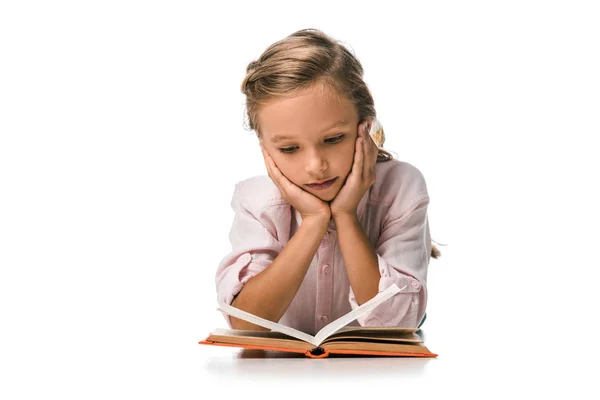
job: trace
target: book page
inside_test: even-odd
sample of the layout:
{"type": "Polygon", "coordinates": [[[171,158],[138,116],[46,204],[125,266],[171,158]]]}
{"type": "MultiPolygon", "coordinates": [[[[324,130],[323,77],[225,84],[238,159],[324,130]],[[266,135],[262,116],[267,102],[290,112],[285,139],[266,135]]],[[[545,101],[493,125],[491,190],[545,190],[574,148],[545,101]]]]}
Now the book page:
{"type": "Polygon", "coordinates": [[[267,320],[242,310],[236,308],[226,303],[221,303],[218,310],[232,316],[269,329],[286,334],[312,344],[318,346],[330,335],[334,333],[355,319],[370,311],[380,304],[405,288],[406,286],[399,289],[397,285],[393,284],[384,291],[379,293],[373,298],[349,313],[341,317],[322,328],[315,336],[310,335],[303,332],[272,321],[267,320]]]}
{"type": "Polygon", "coordinates": [[[218,310],[232,316],[275,331],[280,332],[304,341],[310,343],[314,344],[314,337],[303,332],[287,326],[264,319],[242,310],[236,308],[223,302],[218,310]]]}
{"type": "Polygon", "coordinates": [[[235,336],[256,337],[270,339],[283,339],[288,340],[299,341],[298,339],[277,331],[266,331],[248,330],[228,329],[216,328],[210,335],[235,336]]]}
{"type": "Polygon", "coordinates": [[[389,352],[394,352],[410,354],[429,354],[433,355],[426,346],[418,343],[388,343],[366,342],[333,342],[321,345],[323,346],[321,347],[329,351],[336,350],[359,350],[366,351],[389,352]]]}
{"type": "Polygon", "coordinates": [[[380,331],[384,332],[393,331],[412,333],[416,332],[420,330],[420,328],[416,327],[409,328],[409,327],[382,326],[381,326],[345,326],[336,332],[340,333],[352,331],[373,331],[376,333],[380,331]]]}
{"type": "Polygon", "coordinates": [[[406,285],[400,288],[395,284],[393,284],[384,291],[377,294],[377,295],[354,310],[332,322],[321,329],[315,336],[315,341],[317,342],[317,346],[321,343],[328,337],[352,321],[370,311],[389,298],[406,288],[406,285]]]}
{"type": "Polygon", "coordinates": [[[424,342],[423,338],[417,334],[409,330],[405,330],[402,328],[395,328],[383,330],[373,329],[367,329],[355,330],[350,331],[340,330],[327,337],[321,344],[330,343],[336,341],[352,341],[391,342],[399,342],[420,343],[424,342]]]}
{"type": "Polygon", "coordinates": [[[237,330],[217,329],[206,338],[206,341],[217,343],[221,343],[247,345],[258,346],[263,348],[263,350],[267,350],[275,348],[300,349],[307,351],[314,349],[312,344],[276,331],[237,330]]]}

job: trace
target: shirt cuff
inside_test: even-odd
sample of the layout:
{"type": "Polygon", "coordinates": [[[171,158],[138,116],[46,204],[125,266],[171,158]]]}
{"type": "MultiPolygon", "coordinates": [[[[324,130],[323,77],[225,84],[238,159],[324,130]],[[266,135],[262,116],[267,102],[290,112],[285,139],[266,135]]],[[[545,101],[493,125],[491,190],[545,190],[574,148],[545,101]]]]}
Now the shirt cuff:
{"type": "Polygon", "coordinates": [[[219,281],[217,289],[218,295],[218,304],[222,303],[231,304],[233,299],[241,290],[245,282],[242,282],[242,270],[248,266],[252,259],[250,253],[242,253],[233,264],[229,266],[219,281]]]}
{"type": "MultiPolygon", "coordinates": [[[[237,259],[226,271],[219,281],[217,290],[218,296],[218,304],[224,303],[230,305],[233,301],[234,297],[241,291],[245,283],[258,272],[252,273],[248,270],[252,260],[251,254],[247,252],[240,255],[237,259]]],[[[227,314],[223,313],[224,317],[230,328],[231,326],[231,317],[227,314]]]]}
{"type": "MultiPolygon", "coordinates": [[[[403,290],[396,294],[370,311],[356,319],[361,326],[387,326],[416,328],[424,315],[425,311],[427,296],[426,286],[415,278],[405,274],[393,268],[377,253],[378,265],[381,277],[379,281],[378,290],[379,293],[385,290],[394,283],[403,290]]],[[[352,310],[357,309],[359,305],[356,300],[351,286],[349,289],[349,300],[352,310]]]]}

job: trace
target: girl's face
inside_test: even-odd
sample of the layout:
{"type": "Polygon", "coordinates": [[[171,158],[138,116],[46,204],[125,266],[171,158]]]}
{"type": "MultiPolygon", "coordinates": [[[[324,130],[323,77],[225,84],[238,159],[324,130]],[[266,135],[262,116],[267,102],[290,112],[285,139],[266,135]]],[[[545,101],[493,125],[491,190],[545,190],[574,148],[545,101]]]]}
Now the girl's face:
{"type": "Polygon", "coordinates": [[[317,86],[297,96],[275,101],[262,106],[258,114],[259,123],[263,143],[279,169],[289,180],[304,190],[311,193],[325,201],[332,201],[345,182],[351,170],[354,159],[355,143],[357,138],[358,114],[353,104],[345,99],[340,100],[330,89],[317,86]],[[330,179],[338,177],[332,186],[323,190],[312,189],[307,184],[330,179]]]}

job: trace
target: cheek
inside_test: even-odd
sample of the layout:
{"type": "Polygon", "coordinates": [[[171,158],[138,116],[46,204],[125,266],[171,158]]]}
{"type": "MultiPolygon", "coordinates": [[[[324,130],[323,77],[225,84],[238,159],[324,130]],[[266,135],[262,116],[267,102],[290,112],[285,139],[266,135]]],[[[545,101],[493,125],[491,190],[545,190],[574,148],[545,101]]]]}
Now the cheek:
{"type": "Polygon", "coordinates": [[[345,169],[349,172],[351,168],[354,161],[355,149],[355,142],[351,142],[343,148],[340,152],[340,165],[343,165],[345,169]]]}
{"type": "Polygon", "coordinates": [[[296,173],[297,167],[289,161],[285,159],[285,156],[277,155],[274,157],[272,157],[275,162],[278,169],[286,178],[296,184],[296,173]]]}
{"type": "Polygon", "coordinates": [[[287,175],[290,171],[290,167],[289,162],[286,161],[285,158],[280,155],[278,151],[277,151],[276,155],[272,157],[277,167],[280,171],[282,174],[287,175]]]}

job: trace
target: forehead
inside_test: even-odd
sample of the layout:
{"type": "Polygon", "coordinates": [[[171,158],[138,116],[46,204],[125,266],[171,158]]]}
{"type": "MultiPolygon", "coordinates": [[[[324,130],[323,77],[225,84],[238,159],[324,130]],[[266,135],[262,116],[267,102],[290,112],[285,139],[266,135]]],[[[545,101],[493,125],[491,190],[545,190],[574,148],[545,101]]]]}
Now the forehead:
{"type": "Polygon", "coordinates": [[[351,125],[357,122],[358,116],[354,105],[347,99],[334,93],[330,90],[326,90],[319,88],[314,88],[290,97],[270,102],[262,106],[258,113],[258,117],[261,134],[270,142],[274,139],[283,140],[284,138],[297,139],[311,137],[319,137],[333,129],[351,125]]]}

